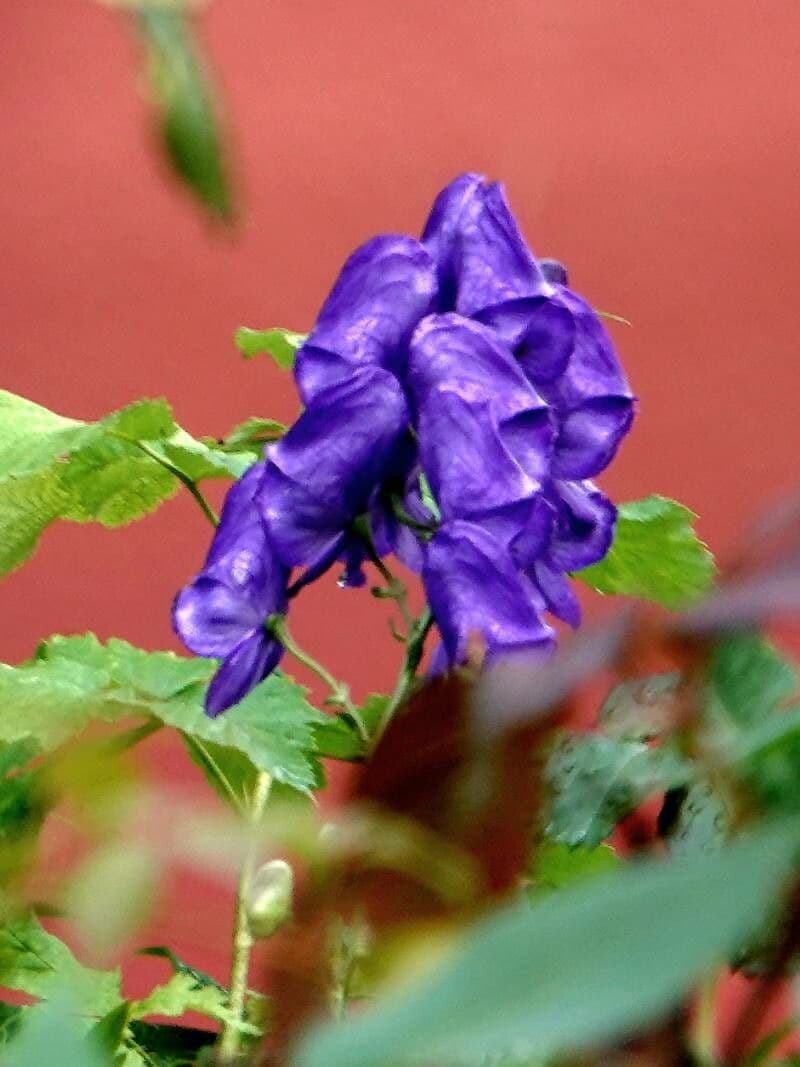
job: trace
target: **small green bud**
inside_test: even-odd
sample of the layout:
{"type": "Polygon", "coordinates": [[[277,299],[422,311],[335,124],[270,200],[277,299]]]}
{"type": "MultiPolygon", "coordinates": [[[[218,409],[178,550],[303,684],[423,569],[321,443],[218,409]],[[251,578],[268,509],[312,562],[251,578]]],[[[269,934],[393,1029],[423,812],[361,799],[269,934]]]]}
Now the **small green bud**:
{"type": "Polygon", "coordinates": [[[247,918],[252,937],[259,939],[268,938],[290,918],[292,913],[293,883],[293,871],[289,864],[282,860],[273,860],[261,866],[254,876],[247,899],[247,918]]]}

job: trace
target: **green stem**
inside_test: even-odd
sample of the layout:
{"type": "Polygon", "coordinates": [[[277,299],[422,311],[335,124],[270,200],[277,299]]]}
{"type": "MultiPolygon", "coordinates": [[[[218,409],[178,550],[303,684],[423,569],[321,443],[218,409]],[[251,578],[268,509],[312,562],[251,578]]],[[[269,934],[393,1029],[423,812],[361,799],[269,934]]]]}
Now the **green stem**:
{"type": "Polygon", "coordinates": [[[416,673],[422,658],[426,638],[433,622],[430,610],[426,607],[410,628],[404,661],[394,690],[372,736],[370,749],[374,750],[398,709],[406,700],[416,680],[416,673]]]}
{"type": "Polygon", "coordinates": [[[290,633],[284,615],[273,615],[267,621],[267,628],[293,657],[320,678],[330,691],[329,703],[341,707],[352,720],[366,744],[369,739],[369,733],[358,711],[351,701],[348,687],[337,679],[322,665],[296,643],[290,633]]]}
{"type": "Polygon", "coordinates": [[[162,466],[171,473],[186,487],[197,503],[210,523],[215,527],[219,525],[219,519],[215,512],[208,503],[194,480],[187,475],[145,442],[135,442],[138,448],[162,466]]]}
{"type": "Polygon", "coordinates": [[[716,1029],[716,1001],[717,973],[712,971],[703,981],[699,987],[695,1007],[695,1013],[691,1036],[692,1053],[700,1067],[713,1067],[717,1062],[716,1029]]]}
{"type": "MultiPolygon", "coordinates": [[[[230,979],[230,1001],[231,1019],[224,1024],[219,1043],[219,1053],[221,1064],[235,1064],[240,1054],[241,1025],[245,1020],[250,962],[253,940],[248,919],[247,908],[253,878],[258,860],[259,840],[255,831],[242,864],[237,890],[233,937],[232,961],[230,979]]],[[[262,820],[272,783],[272,778],[267,772],[259,772],[247,817],[248,822],[254,831],[262,820]]]]}

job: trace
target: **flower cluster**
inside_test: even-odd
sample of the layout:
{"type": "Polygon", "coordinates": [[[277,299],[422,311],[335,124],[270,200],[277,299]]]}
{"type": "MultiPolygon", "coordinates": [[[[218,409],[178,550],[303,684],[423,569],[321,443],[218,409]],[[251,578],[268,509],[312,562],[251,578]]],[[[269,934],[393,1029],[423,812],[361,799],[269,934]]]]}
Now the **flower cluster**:
{"type": "Polygon", "coordinates": [[[393,553],[420,574],[442,642],[436,657],[438,670],[464,661],[471,638],[478,636],[489,660],[511,652],[552,649],[555,633],[543,616],[546,611],[574,626],[579,622],[579,607],[567,575],[601,559],[611,543],[616,509],[589,480],[607,466],[633,421],[633,397],[602,323],[591,307],[568,287],[565,269],[555,261],[535,260],[520,233],[500,185],[467,173],[440,192],[420,240],[396,235],[374,237],[349,257],[296,360],[295,376],[305,409],[283,438],[231,489],[203,571],[176,597],[175,628],[191,651],[224,659],[208,694],[207,710],[214,715],[235,703],[275,667],[283,650],[270,625],[301,589],[339,560],[342,586],[362,585],[364,562],[393,553]]]}

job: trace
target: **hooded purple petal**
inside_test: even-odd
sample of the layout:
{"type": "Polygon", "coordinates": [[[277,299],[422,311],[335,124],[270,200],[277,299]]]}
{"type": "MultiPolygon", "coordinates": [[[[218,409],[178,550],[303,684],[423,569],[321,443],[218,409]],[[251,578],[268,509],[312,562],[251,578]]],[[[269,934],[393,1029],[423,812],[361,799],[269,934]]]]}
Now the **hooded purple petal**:
{"type": "Polygon", "coordinates": [[[403,378],[406,344],[417,322],[435,307],[437,292],[436,267],[430,255],[416,239],[403,236],[386,235],[374,238],[363,245],[348,259],[320,313],[317,323],[296,357],[295,375],[302,398],[307,403],[325,387],[348,377],[359,367],[374,365],[388,369],[403,378]]]}
{"type": "Polygon", "coordinates": [[[611,341],[598,316],[586,302],[569,290],[561,288],[560,296],[573,315],[575,323],[575,338],[573,350],[563,374],[552,380],[544,380],[535,373],[535,352],[525,356],[523,362],[526,372],[559,417],[560,426],[553,462],[553,477],[575,479],[591,477],[604,469],[614,456],[633,419],[633,395],[618,360],[611,341]]]}
{"type": "Polygon", "coordinates": [[[528,581],[521,576],[503,545],[484,529],[471,523],[456,520],[441,528],[428,545],[423,573],[423,580],[433,615],[441,633],[449,662],[454,665],[464,661],[471,636],[477,636],[485,642],[488,663],[509,653],[525,651],[548,653],[554,646],[554,632],[541,618],[534,591],[528,581]]]}
{"type": "Polygon", "coordinates": [[[548,294],[549,286],[535,259],[527,247],[509,207],[502,184],[488,183],[481,175],[465,174],[456,179],[438,195],[421,238],[438,264],[441,292],[440,311],[453,310],[471,316],[484,309],[508,300],[548,294]]]}
{"type": "MultiPolygon", "coordinates": [[[[353,372],[350,377],[321,391],[280,442],[272,448],[258,498],[259,505],[272,541],[286,566],[310,565],[328,550],[367,509],[376,486],[396,469],[406,445],[408,414],[405,398],[397,381],[389,372],[367,365],[353,372]]],[[[348,548],[341,542],[339,548],[346,553],[348,548]]]]}
{"type": "Polygon", "coordinates": [[[262,630],[249,634],[234,648],[218,669],[208,689],[205,705],[206,714],[214,718],[240,701],[275,669],[283,653],[283,646],[262,630]]]}
{"type": "Polygon", "coordinates": [[[538,560],[530,570],[529,575],[542,595],[547,608],[552,614],[572,627],[577,629],[581,620],[581,609],[580,604],[568,578],[565,574],[549,566],[544,561],[538,560]]]}
{"type": "Polygon", "coordinates": [[[547,496],[557,511],[547,555],[548,561],[556,570],[573,571],[592,565],[603,558],[611,546],[617,513],[615,505],[590,481],[577,482],[558,481],[554,483],[547,496]]]}

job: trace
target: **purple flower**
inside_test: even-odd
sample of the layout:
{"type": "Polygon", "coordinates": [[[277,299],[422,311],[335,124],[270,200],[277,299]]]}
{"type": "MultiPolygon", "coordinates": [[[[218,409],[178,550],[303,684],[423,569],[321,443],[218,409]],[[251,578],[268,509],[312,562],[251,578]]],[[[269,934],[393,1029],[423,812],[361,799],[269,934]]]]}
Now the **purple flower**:
{"type": "Polygon", "coordinates": [[[349,377],[320,390],[283,439],[270,449],[257,500],[271,540],[284,566],[308,568],[300,584],[305,584],[325,571],[337,558],[346,562],[345,584],[363,584],[360,567],[365,555],[364,539],[353,528],[354,521],[368,512],[382,482],[399,470],[409,449],[407,404],[397,380],[388,372],[375,366],[364,366],[352,371],[349,377]]]}
{"type": "Polygon", "coordinates": [[[437,289],[436,267],[429,253],[412,237],[388,235],[372,238],[350,256],[321,311],[315,327],[296,357],[295,374],[301,397],[307,403],[328,385],[347,379],[357,368],[371,365],[386,368],[403,378],[407,343],[416,324],[434,307],[437,289]]]}
{"type": "Polygon", "coordinates": [[[481,176],[470,174],[458,178],[438,196],[422,238],[439,266],[440,310],[456,310],[488,324],[518,358],[528,379],[555,411],[559,424],[552,465],[553,477],[573,479],[595,476],[609,464],[633,420],[633,397],[602,322],[589,305],[566,286],[566,270],[554,261],[537,262],[523,240],[500,185],[487,183],[481,176]]]}
{"type": "Polygon", "coordinates": [[[173,626],[185,645],[194,653],[223,660],[208,689],[205,706],[208,714],[214,717],[238,702],[276,667],[284,649],[266,629],[269,616],[286,611],[288,569],[279,562],[253,500],[264,472],[264,463],[257,463],[229,490],[219,525],[202,571],[176,597],[173,608],[173,626]]]}
{"type": "Polygon", "coordinates": [[[444,648],[449,664],[456,665],[465,661],[470,640],[476,637],[485,644],[487,662],[511,653],[522,652],[549,653],[554,647],[554,631],[541,619],[541,604],[531,583],[521,575],[502,543],[478,525],[463,521],[454,521],[441,528],[428,544],[423,572],[423,581],[433,616],[442,636],[444,648]]]}
{"type": "Polygon", "coordinates": [[[415,410],[420,457],[444,521],[461,518],[477,522],[497,535],[505,545],[524,543],[526,556],[535,555],[547,543],[552,511],[541,490],[548,475],[554,428],[548,408],[528,382],[514,358],[488,328],[455,314],[430,316],[422,322],[412,339],[409,358],[409,386],[415,410]]]}
{"type": "Polygon", "coordinates": [[[610,548],[616,519],[616,508],[590,481],[578,482],[557,481],[548,486],[547,495],[556,514],[548,546],[533,563],[528,572],[543,596],[548,609],[558,618],[574,627],[580,625],[581,615],[580,605],[568,581],[569,572],[581,569],[601,560],[610,548]]]}

